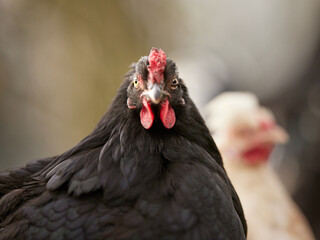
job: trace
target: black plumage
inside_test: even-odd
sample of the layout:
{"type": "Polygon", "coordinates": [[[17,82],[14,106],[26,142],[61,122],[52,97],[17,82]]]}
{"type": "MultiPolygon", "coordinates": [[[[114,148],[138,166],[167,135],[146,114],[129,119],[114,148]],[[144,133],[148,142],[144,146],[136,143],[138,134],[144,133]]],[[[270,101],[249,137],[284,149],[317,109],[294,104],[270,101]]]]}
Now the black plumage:
{"type": "Polygon", "coordinates": [[[236,193],[225,172],[219,152],[203,120],[189,96],[186,86],[178,76],[177,68],[172,60],[166,58],[166,66],[163,73],[163,87],[170,95],[167,100],[174,111],[176,119],[174,126],[168,130],[162,123],[159,116],[159,105],[152,103],[152,109],[155,114],[154,121],[150,129],[146,129],[141,125],[139,116],[142,106],[140,94],[148,84],[148,57],[143,57],[125,77],[125,80],[111,106],[91,134],[85,138],[77,145],[60,156],[37,161],[19,169],[0,173],[0,239],[144,239],[245,239],[246,225],[240,202],[236,193]],[[134,82],[138,75],[144,87],[136,88],[134,82]],[[177,85],[170,85],[173,78],[179,79],[177,85]]]}

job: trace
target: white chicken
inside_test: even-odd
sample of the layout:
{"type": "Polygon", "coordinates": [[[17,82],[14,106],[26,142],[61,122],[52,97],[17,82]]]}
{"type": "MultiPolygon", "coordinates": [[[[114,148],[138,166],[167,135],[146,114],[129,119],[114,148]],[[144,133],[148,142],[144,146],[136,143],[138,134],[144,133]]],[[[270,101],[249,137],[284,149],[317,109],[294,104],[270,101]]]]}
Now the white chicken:
{"type": "Polygon", "coordinates": [[[276,143],[286,143],[288,139],[288,135],[281,127],[276,124],[273,114],[267,109],[260,106],[256,97],[252,94],[244,92],[228,92],[218,96],[206,106],[205,111],[207,124],[221,152],[226,170],[239,196],[243,206],[248,226],[248,240],[312,240],[314,237],[307,221],[300,210],[294,202],[276,174],[268,163],[269,157],[276,143]]]}

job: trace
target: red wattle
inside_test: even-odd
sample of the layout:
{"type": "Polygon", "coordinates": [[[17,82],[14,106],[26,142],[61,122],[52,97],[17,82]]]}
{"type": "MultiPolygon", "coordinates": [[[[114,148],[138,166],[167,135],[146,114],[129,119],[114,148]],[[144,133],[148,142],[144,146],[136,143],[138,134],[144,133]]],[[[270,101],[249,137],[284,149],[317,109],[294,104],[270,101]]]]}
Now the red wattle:
{"type": "Polygon", "coordinates": [[[168,129],[172,128],[174,125],[176,121],[175,113],[171,106],[170,105],[168,100],[167,100],[161,104],[160,117],[161,120],[164,126],[168,129]]]}
{"type": "Polygon", "coordinates": [[[259,162],[263,162],[267,161],[273,149],[273,145],[259,145],[261,146],[256,146],[246,151],[242,154],[243,158],[246,159],[247,162],[253,164],[259,162]]]}
{"type": "Polygon", "coordinates": [[[150,105],[146,99],[144,97],[142,103],[143,103],[143,107],[141,111],[140,112],[140,121],[142,125],[145,129],[149,129],[152,125],[154,120],[154,115],[150,105]]]}

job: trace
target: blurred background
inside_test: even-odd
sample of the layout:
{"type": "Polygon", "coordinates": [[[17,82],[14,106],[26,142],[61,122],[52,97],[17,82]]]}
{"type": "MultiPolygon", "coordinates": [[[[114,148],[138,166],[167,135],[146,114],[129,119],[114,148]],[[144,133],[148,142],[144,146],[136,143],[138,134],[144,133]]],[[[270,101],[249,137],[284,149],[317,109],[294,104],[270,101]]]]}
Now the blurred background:
{"type": "Polygon", "coordinates": [[[0,0],[0,169],[14,168],[32,160],[60,154],[77,143],[91,131],[107,109],[131,63],[148,54],[152,46],[162,48],[177,64],[182,78],[186,81],[193,98],[200,109],[219,92],[230,90],[251,91],[258,96],[262,104],[272,109],[278,121],[290,134],[290,142],[286,146],[277,148],[272,159],[272,163],[285,185],[308,219],[318,239],[320,239],[320,82],[320,0],[249,0],[241,1],[219,0],[200,0],[196,2],[189,0],[164,1],[148,0],[82,1],[0,0]]]}

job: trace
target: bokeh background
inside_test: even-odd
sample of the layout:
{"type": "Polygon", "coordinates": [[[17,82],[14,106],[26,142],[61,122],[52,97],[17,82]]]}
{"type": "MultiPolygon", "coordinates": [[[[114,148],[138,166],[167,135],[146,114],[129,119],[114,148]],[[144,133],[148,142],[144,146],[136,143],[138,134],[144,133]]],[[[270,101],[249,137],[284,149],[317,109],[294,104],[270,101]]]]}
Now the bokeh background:
{"type": "Polygon", "coordinates": [[[246,0],[242,1],[220,0],[178,0],[174,1],[138,0],[93,1],[75,0],[61,1],[25,0],[0,0],[0,169],[14,168],[32,160],[60,154],[77,143],[91,131],[108,107],[130,64],[149,52],[152,46],[162,48],[177,64],[181,75],[187,83],[192,96],[200,109],[219,92],[230,90],[250,91],[256,94],[264,105],[272,109],[281,125],[290,133],[290,143],[275,150],[272,160],[272,164],[311,224],[316,236],[320,239],[320,40],[320,0],[246,0]]]}

